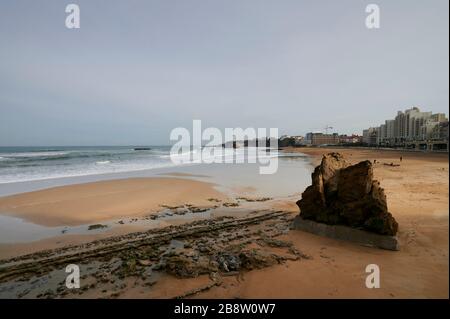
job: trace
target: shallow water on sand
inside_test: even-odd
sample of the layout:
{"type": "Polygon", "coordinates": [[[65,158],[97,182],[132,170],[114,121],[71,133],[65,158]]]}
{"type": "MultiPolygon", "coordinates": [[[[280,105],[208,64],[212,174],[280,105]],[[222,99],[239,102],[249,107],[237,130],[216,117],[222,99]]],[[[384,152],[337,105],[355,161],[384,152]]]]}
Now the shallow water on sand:
{"type": "MultiPolygon", "coordinates": [[[[299,196],[304,189],[310,184],[310,176],[312,168],[308,157],[301,154],[282,154],[278,159],[278,169],[275,174],[263,175],[259,174],[259,166],[255,164],[205,164],[191,165],[173,168],[147,170],[145,171],[63,178],[4,184],[0,184],[0,196],[2,196],[60,186],[97,181],[138,177],[171,177],[191,179],[217,184],[216,188],[232,198],[246,197],[253,198],[259,197],[282,198],[294,195],[299,196]]],[[[188,213],[181,215],[173,215],[169,212],[156,220],[125,218],[121,220],[114,220],[100,223],[106,227],[95,229],[89,229],[89,225],[49,227],[35,224],[16,217],[0,214],[0,244],[26,242],[34,241],[69,234],[95,234],[109,231],[113,228],[121,226],[123,221],[127,224],[146,227],[157,227],[162,222],[166,221],[181,220],[185,222],[188,220],[210,218],[214,210],[208,210],[200,213],[188,213]]],[[[241,210],[258,207],[258,203],[250,203],[246,202],[239,207],[234,207],[227,210],[238,214],[241,210]]]]}
{"type": "Polygon", "coordinates": [[[303,191],[306,186],[310,184],[310,175],[313,169],[309,156],[299,153],[279,153],[278,158],[278,169],[275,174],[263,175],[259,174],[259,165],[246,163],[240,164],[194,164],[174,167],[158,168],[145,170],[71,177],[56,178],[22,182],[6,183],[0,184],[0,197],[54,187],[99,181],[143,177],[171,177],[186,178],[215,183],[220,186],[222,190],[237,194],[252,193],[262,196],[286,196],[303,191]]]}
{"type": "Polygon", "coordinates": [[[198,212],[186,212],[182,214],[178,214],[174,211],[170,209],[165,209],[151,215],[137,218],[135,217],[130,217],[107,221],[99,223],[74,226],[63,226],[51,227],[35,224],[14,216],[0,215],[0,244],[9,244],[31,242],[53,237],[69,235],[93,235],[101,233],[110,232],[120,227],[129,226],[133,226],[140,230],[144,230],[161,227],[162,225],[183,223],[197,220],[208,219],[212,217],[231,215],[235,216],[244,215],[256,209],[261,209],[263,203],[241,203],[240,207],[227,208],[223,207],[219,208],[211,208],[198,212]],[[150,218],[157,216],[157,219],[150,218]],[[97,227],[92,228],[93,225],[97,227]]]}
{"type": "Polygon", "coordinates": [[[16,217],[4,215],[0,215],[0,244],[27,242],[58,236],[65,234],[85,234],[89,233],[92,234],[106,231],[107,228],[98,229],[89,231],[89,225],[83,225],[72,227],[63,226],[57,227],[48,227],[32,223],[16,217]]]}

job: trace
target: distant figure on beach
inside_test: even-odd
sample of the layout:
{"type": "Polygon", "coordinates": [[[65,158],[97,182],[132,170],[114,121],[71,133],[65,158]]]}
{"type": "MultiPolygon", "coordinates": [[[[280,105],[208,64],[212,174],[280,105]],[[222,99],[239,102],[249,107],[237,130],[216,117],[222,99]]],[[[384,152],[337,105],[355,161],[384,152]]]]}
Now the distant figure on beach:
{"type": "Polygon", "coordinates": [[[376,164],[376,159],[374,159],[373,163],[376,164]]]}
{"type": "Polygon", "coordinates": [[[402,156],[400,156],[400,162],[402,162],[402,156]]]}

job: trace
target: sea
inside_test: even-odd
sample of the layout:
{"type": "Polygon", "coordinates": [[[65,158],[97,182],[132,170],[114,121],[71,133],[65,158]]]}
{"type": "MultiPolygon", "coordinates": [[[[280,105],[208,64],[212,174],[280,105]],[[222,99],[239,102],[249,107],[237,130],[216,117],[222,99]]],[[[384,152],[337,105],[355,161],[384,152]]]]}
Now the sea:
{"type": "Polygon", "coordinates": [[[204,153],[200,160],[193,155],[202,151],[197,149],[170,156],[171,146],[107,146],[85,147],[62,146],[60,147],[0,147],[0,184],[37,181],[49,179],[121,173],[167,168],[189,164],[200,164],[207,160],[211,161],[216,160],[225,162],[228,158],[242,163],[251,162],[249,157],[253,156],[253,162],[263,158],[280,156],[275,148],[269,153],[267,148],[259,148],[252,154],[248,148],[226,149],[222,155],[217,155],[211,150],[206,158],[204,153]]]}
{"type": "MultiPolygon", "coordinates": [[[[242,163],[208,163],[191,161],[183,164],[172,161],[171,146],[151,146],[147,147],[127,146],[76,147],[63,146],[65,147],[0,147],[0,197],[45,189],[60,186],[109,180],[150,177],[167,178],[183,178],[192,179],[213,184],[215,188],[233,198],[241,196],[283,198],[293,202],[299,198],[302,192],[310,183],[310,175],[313,169],[310,158],[304,154],[279,152],[273,150],[268,154],[267,149],[259,150],[258,157],[277,157],[278,168],[275,174],[267,175],[259,173],[260,164],[244,161],[249,159],[248,148],[229,149],[222,157],[224,161],[228,155],[242,163]]],[[[75,234],[92,233],[92,231],[87,232],[88,225],[52,227],[38,225],[11,215],[6,212],[0,212],[0,244],[33,241],[57,235],[62,233],[75,234]]],[[[200,150],[192,150],[178,155],[184,158],[189,157],[200,150]]],[[[113,220],[111,227],[116,225],[113,220]]]]}
{"type": "Polygon", "coordinates": [[[0,183],[6,183],[23,182],[56,178],[81,176],[144,170],[151,169],[174,166],[170,156],[170,146],[154,146],[146,147],[130,146],[70,147],[65,146],[61,147],[0,147],[0,183]]]}
{"type": "Polygon", "coordinates": [[[288,194],[300,189],[310,181],[311,165],[309,157],[300,153],[287,153],[272,149],[259,148],[254,152],[249,148],[244,147],[235,149],[227,148],[223,153],[219,152],[215,153],[212,148],[208,153],[203,152],[200,161],[196,155],[203,150],[195,149],[181,152],[175,155],[171,153],[171,146],[107,146],[83,147],[64,146],[60,147],[0,147],[0,197],[14,194],[67,185],[116,179],[147,177],[159,177],[174,173],[185,177],[189,175],[196,179],[210,182],[230,188],[251,187],[261,191],[260,195],[269,194],[288,194]],[[259,170],[261,166],[266,166],[268,159],[276,157],[278,169],[275,174],[262,175],[259,170]],[[264,159],[266,164],[261,164],[264,159]]]}

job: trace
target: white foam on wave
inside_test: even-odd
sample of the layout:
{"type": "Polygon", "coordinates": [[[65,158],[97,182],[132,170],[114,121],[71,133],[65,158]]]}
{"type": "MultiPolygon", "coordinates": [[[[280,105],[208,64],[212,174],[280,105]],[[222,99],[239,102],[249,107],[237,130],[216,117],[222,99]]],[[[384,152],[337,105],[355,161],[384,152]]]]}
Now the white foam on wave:
{"type": "Polygon", "coordinates": [[[92,163],[91,166],[82,166],[74,167],[64,170],[55,170],[54,168],[46,170],[35,170],[31,172],[26,172],[21,174],[13,173],[13,172],[4,175],[0,175],[0,184],[4,184],[20,182],[26,182],[62,178],[66,178],[107,174],[132,172],[149,170],[153,169],[176,166],[175,164],[170,161],[158,163],[145,163],[139,164],[135,163],[129,164],[120,164],[110,163],[110,165],[96,165],[92,163]]]}
{"type": "Polygon", "coordinates": [[[98,165],[102,165],[109,164],[112,162],[108,160],[105,161],[97,161],[96,164],[98,165]]]}
{"type": "Polygon", "coordinates": [[[69,154],[67,153],[69,152],[55,151],[47,151],[43,152],[28,152],[8,153],[2,154],[2,158],[15,158],[44,157],[61,156],[69,154]]]}
{"type": "MultiPolygon", "coordinates": [[[[256,152],[248,154],[249,149],[219,149],[225,152],[216,154],[205,151],[204,153],[200,150],[192,150],[181,154],[177,154],[158,156],[150,156],[145,158],[139,157],[132,159],[105,160],[88,162],[84,161],[73,163],[73,159],[68,165],[55,165],[49,164],[30,167],[4,167],[0,169],[0,184],[23,182],[60,178],[84,176],[104,174],[132,172],[136,171],[156,169],[166,167],[173,167],[181,165],[199,164],[207,162],[226,163],[233,162],[233,156],[238,162],[245,163],[256,163],[260,160],[278,156],[276,153],[266,153],[265,150],[256,150],[256,152]]],[[[43,152],[15,153],[18,155],[30,154],[34,156],[65,154],[70,152],[49,151],[43,152]]],[[[1,154],[4,160],[8,160],[5,154],[1,154]]]]}
{"type": "Polygon", "coordinates": [[[204,148],[201,150],[196,149],[188,152],[178,153],[180,154],[174,153],[169,155],[161,156],[161,158],[168,158],[177,163],[231,163],[235,161],[238,163],[257,163],[258,161],[278,157],[278,151],[274,149],[255,147],[237,148],[237,149],[217,147],[212,147],[210,148],[204,148]]]}
{"type": "Polygon", "coordinates": [[[188,158],[192,155],[197,153],[197,150],[193,150],[189,151],[180,153],[173,153],[166,155],[161,155],[160,158],[172,158],[177,157],[184,158],[188,158]]]}

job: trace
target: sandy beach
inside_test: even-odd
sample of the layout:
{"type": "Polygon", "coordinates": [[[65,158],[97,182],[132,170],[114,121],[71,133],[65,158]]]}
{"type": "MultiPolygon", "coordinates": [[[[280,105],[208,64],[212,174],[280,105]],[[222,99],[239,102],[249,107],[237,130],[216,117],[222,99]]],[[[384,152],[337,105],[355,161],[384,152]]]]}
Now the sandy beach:
{"type": "MultiPolygon", "coordinates": [[[[227,288],[212,290],[198,296],[205,298],[213,297],[268,298],[448,298],[449,267],[448,262],[449,238],[449,175],[448,154],[438,154],[392,151],[353,149],[298,148],[284,150],[292,152],[300,152],[311,155],[315,165],[319,163],[323,154],[330,152],[339,152],[353,163],[368,159],[372,161],[377,160],[374,171],[375,178],[379,180],[387,195],[389,209],[399,223],[400,251],[396,252],[364,247],[341,241],[329,239],[298,231],[291,231],[281,238],[293,242],[295,247],[312,256],[311,260],[296,262],[289,261],[285,264],[245,274],[244,280],[231,282],[227,288]],[[372,263],[379,264],[381,271],[381,289],[366,289],[365,284],[365,266],[372,263]],[[383,165],[390,162],[401,165],[397,167],[383,165]],[[403,159],[400,164],[400,155],[403,159]]],[[[296,206],[292,205],[293,214],[298,212],[296,206]]]]}
{"type": "MultiPolygon", "coordinates": [[[[0,144],[0,300],[43,299],[146,299],[144,307],[167,317],[232,317],[242,314],[264,318],[305,313],[301,299],[398,299],[449,299],[449,1],[282,1],[134,1],[130,7],[119,1],[82,1],[64,4],[54,1],[0,1],[0,10],[0,144]],[[293,299],[286,303],[272,299],[293,299]]],[[[335,317],[339,305],[334,301],[330,310],[335,317]]],[[[318,315],[325,307],[312,305],[318,315]]]]}
{"type": "Polygon", "coordinates": [[[158,211],[162,209],[162,205],[175,206],[186,203],[199,206],[212,204],[206,199],[211,198],[225,199],[225,195],[214,189],[214,184],[179,178],[131,178],[118,180],[96,182],[58,187],[15,195],[0,198],[0,212],[19,217],[31,222],[45,226],[76,225],[100,222],[117,218],[131,217],[138,217],[158,211]]]}
{"type": "MultiPolygon", "coordinates": [[[[198,176],[174,172],[171,177],[140,178],[106,181],[59,187],[0,198],[0,212],[5,213],[48,226],[90,224],[118,218],[143,218],[161,210],[161,205],[168,206],[175,212],[198,207],[218,207],[226,213],[190,226],[179,222],[176,227],[163,221],[159,226],[170,226],[167,231],[178,233],[175,242],[183,241],[182,247],[174,248],[173,239],[154,239],[156,247],[178,252],[174,257],[189,256],[208,247],[220,251],[230,245],[239,246],[240,255],[256,253],[259,257],[244,271],[213,278],[207,265],[194,277],[170,268],[171,262],[164,259],[165,274],[159,274],[156,281],[131,284],[131,277],[125,277],[121,283],[102,290],[112,294],[100,293],[100,287],[90,289],[68,297],[155,298],[189,297],[198,298],[448,298],[448,218],[449,212],[448,155],[362,149],[293,148],[284,150],[285,154],[299,152],[310,156],[310,170],[320,162],[322,154],[338,151],[353,163],[368,159],[375,160],[374,174],[386,192],[389,210],[399,223],[400,251],[388,251],[327,238],[289,229],[290,221],[299,211],[295,204],[303,189],[287,197],[259,198],[231,197],[217,189],[215,184],[191,179],[198,176]],[[381,270],[381,289],[367,289],[365,285],[365,267],[369,264],[378,264],[381,270]],[[202,236],[193,236],[193,230],[199,228],[206,229],[202,236]],[[228,217],[233,226],[220,226],[228,223],[228,217]],[[277,240],[268,240],[268,236],[277,240]]],[[[165,230],[146,230],[142,226],[130,224],[106,233],[87,235],[66,235],[28,243],[0,245],[0,255],[4,259],[45,249],[59,249],[17,258],[16,262],[30,260],[37,265],[40,257],[47,256],[57,260],[60,253],[66,251],[75,254],[85,254],[85,244],[90,242],[100,252],[116,242],[120,252],[122,243],[145,241],[149,238],[158,238],[165,230]],[[70,245],[76,248],[63,248],[70,245]]],[[[136,247],[121,258],[132,260],[145,253],[136,247]]],[[[84,261],[91,263],[95,258],[91,253],[84,261]]],[[[139,261],[143,270],[147,262],[139,261]]],[[[107,279],[114,283],[120,279],[107,279]]]]}

